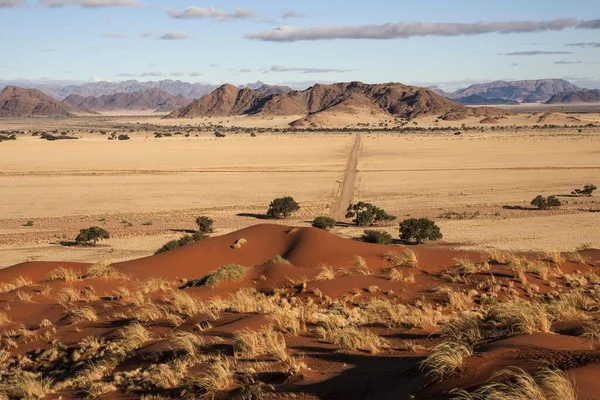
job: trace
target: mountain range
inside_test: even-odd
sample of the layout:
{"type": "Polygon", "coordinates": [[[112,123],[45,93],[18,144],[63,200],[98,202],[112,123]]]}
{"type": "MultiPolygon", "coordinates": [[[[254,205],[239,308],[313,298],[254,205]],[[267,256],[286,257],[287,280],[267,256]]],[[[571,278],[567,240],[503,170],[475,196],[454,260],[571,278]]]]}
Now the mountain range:
{"type": "Polygon", "coordinates": [[[270,94],[247,88],[242,89],[228,84],[223,85],[211,93],[168,115],[169,118],[212,116],[258,115],[271,116],[299,116],[299,119],[292,122],[293,126],[313,125],[324,125],[326,118],[340,114],[345,115],[359,114],[375,116],[381,119],[398,118],[412,119],[423,116],[438,116],[443,119],[458,120],[471,116],[482,117],[505,115],[505,111],[485,107],[477,108],[470,108],[456,103],[424,88],[394,83],[370,85],[359,82],[349,82],[329,85],[315,85],[303,91],[291,91],[286,93],[270,94]]]}
{"type": "Polygon", "coordinates": [[[192,100],[181,95],[175,96],[168,92],[157,88],[153,88],[145,91],[126,93],[117,93],[110,95],[104,95],[96,97],[92,96],[84,97],[80,95],[74,94],[69,95],[62,103],[78,109],[96,111],[133,110],[153,110],[157,112],[170,112],[178,109],[192,102],[192,100]]]}

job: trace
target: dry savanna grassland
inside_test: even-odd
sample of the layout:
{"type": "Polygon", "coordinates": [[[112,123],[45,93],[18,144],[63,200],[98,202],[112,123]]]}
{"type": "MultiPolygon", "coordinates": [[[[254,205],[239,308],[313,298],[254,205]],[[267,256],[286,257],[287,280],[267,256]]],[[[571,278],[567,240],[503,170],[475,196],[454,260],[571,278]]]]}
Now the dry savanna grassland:
{"type": "Polygon", "coordinates": [[[402,122],[403,130],[384,130],[399,122],[360,122],[365,125],[335,129],[289,131],[287,118],[207,118],[168,120],[152,115],[12,119],[0,120],[1,131],[15,132],[16,140],[0,141],[0,399],[85,398],[128,399],[354,399],[559,400],[598,399],[600,366],[600,195],[578,196],[570,192],[598,182],[600,168],[598,114],[514,114],[492,123],[476,121],[445,122],[430,118],[402,122]],[[359,201],[372,203],[397,217],[371,228],[391,234],[385,245],[358,240],[364,229],[343,216],[346,205],[359,201]],[[433,243],[411,244],[398,241],[398,221],[426,216],[440,228],[444,238],[433,243]],[[280,196],[293,196],[301,208],[285,219],[265,219],[269,202],[280,196]],[[110,238],[88,246],[73,244],[81,229],[93,226],[110,232],[110,238]],[[203,227],[187,244],[153,254],[166,242],[203,227]],[[309,226],[316,216],[333,216],[339,223],[329,232],[309,226]],[[557,197],[561,207],[537,209],[529,203],[538,195],[557,197]],[[44,140],[43,132],[78,140],[44,140]]]}

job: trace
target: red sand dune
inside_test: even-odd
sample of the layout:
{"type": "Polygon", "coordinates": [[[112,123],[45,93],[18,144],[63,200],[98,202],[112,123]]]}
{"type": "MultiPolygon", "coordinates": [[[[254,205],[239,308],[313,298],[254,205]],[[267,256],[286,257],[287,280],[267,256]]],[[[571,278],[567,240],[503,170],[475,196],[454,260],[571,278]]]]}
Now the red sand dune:
{"type": "MultiPolygon", "coordinates": [[[[90,352],[77,361],[67,355],[89,336],[119,343],[120,329],[140,319],[151,337],[124,357],[95,384],[104,386],[105,398],[135,398],[152,393],[177,397],[189,393],[190,377],[204,376],[214,360],[199,358],[188,366],[186,377],[165,390],[137,381],[136,369],[174,361],[177,345],[172,336],[178,332],[195,332],[204,342],[203,352],[231,357],[233,336],[244,329],[259,330],[272,324],[271,312],[260,313],[222,309],[214,319],[210,317],[207,310],[176,314],[179,321],[174,325],[162,317],[143,321],[139,315],[152,304],[172,309],[175,296],[184,292],[204,305],[214,298],[227,299],[240,288],[251,288],[276,298],[280,307],[294,307],[293,303],[314,304],[322,313],[331,314],[338,308],[343,316],[377,298],[421,310],[431,305],[431,311],[438,309],[440,318],[455,313],[441,287],[450,287],[455,291],[476,290],[466,308],[482,311],[489,307],[483,303],[486,282],[493,280],[503,289],[497,291],[498,300],[506,300],[512,295],[528,298],[549,296],[555,291],[568,294],[577,278],[587,277],[582,289],[591,300],[597,284],[593,277],[600,255],[596,250],[585,251],[582,262],[562,262],[562,273],[543,278],[537,272],[526,272],[527,283],[522,283],[508,265],[491,262],[490,268],[467,274],[455,282],[443,272],[457,265],[457,257],[481,262],[485,256],[471,252],[459,252],[429,245],[410,247],[418,257],[419,268],[396,267],[405,277],[414,276],[414,282],[390,280],[391,266],[384,258],[386,251],[402,252],[405,246],[371,244],[350,240],[313,228],[294,228],[277,225],[257,225],[237,232],[197,242],[169,252],[136,260],[113,264],[114,271],[123,274],[112,279],[84,277],[90,265],[76,263],[28,262],[0,270],[0,310],[9,321],[0,321],[0,353],[4,374],[14,373],[16,369],[39,373],[61,383],[68,375],[70,383],[54,389],[54,398],[81,398],[83,390],[70,374],[88,364],[100,362],[101,356],[90,352]],[[185,287],[185,283],[202,277],[228,264],[237,264],[251,268],[241,280],[221,281],[215,286],[185,287]],[[69,282],[44,279],[59,266],[71,269],[84,278],[69,282]],[[162,278],[171,284],[171,289],[143,291],[150,278],[162,278]],[[72,310],[91,307],[97,316],[96,320],[77,320],[72,310]],[[42,351],[55,348],[58,342],[65,358],[47,359],[40,356],[42,351]],[[336,277],[318,280],[324,264],[336,269],[336,277]],[[138,385],[135,390],[127,390],[121,372],[138,385]],[[12,289],[1,284],[14,284],[18,278],[31,280],[12,289]],[[199,333],[194,326],[211,319],[210,326],[199,333]],[[240,238],[247,239],[240,249],[230,247],[240,238]],[[356,256],[363,257],[366,267],[356,266],[356,256]],[[66,292],[75,292],[78,299],[65,300],[66,292]],[[32,362],[10,363],[26,356],[32,362]],[[278,255],[284,258],[270,263],[265,262],[278,255]],[[532,295],[532,285],[537,285],[537,291],[532,295]],[[136,302],[136,293],[144,299],[136,302]]],[[[284,334],[288,354],[306,364],[300,373],[281,372],[283,365],[265,355],[255,358],[268,366],[251,372],[237,373],[227,389],[214,394],[218,398],[230,398],[244,388],[260,384],[275,398],[294,395],[302,399],[445,399],[452,388],[474,389],[492,379],[497,372],[507,367],[518,366],[532,373],[547,362],[565,371],[577,385],[580,399],[600,399],[600,351],[591,349],[589,340],[583,337],[583,321],[580,317],[554,321],[552,331],[529,334],[491,333],[480,341],[458,371],[440,380],[434,381],[418,366],[442,340],[435,325],[416,327],[364,323],[359,328],[371,331],[387,342],[376,355],[358,349],[342,352],[332,341],[319,336],[318,324],[311,322],[297,334],[284,334]]],[[[598,301],[589,306],[586,319],[598,319],[598,301]]],[[[248,364],[257,360],[236,359],[238,367],[248,364]]]]}

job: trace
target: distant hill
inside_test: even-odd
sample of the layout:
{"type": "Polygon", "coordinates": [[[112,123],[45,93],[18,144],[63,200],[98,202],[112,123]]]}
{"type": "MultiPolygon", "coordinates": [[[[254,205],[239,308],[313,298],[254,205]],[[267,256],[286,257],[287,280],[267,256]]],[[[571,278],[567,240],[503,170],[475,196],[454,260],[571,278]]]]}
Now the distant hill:
{"type": "Polygon", "coordinates": [[[374,115],[412,119],[418,117],[431,115],[454,120],[462,119],[471,116],[503,115],[507,113],[501,110],[485,108],[470,108],[455,103],[427,89],[395,83],[370,85],[359,82],[351,82],[328,85],[315,85],[303,91],[291,91],[287,93],[269,94],[246,88],[242,89],[228,84],[223,85],[211,93],[170,114],[169,118],[209,116],[256,115],[272,116],[277,115],[301,116],[293,125],[309,124],[324,121],[323,116],[327,114],[340,114],[363,113],[374,115]]]}
{"type": "Polygon", "coordinates": [[[73,109],[59,102],[36,89],[26,89],[14,86],[6,86],[0,93],[0,117],[48,116],[72,116],[73,109]]]}
{"type": "Polygon", "coordinates": [[[596,89],[597,90],[585,90],[567,93],[562,93],[552,96],[545,104],[575,103],[587,103],[600,102],[600,90],[596,89]]]}
{"type": "Polygon", "coordinates": [[[580,91],[580,88],[565,80],[559,79],[542,79],[540,80],[500,81],[472,85],[467,88],[458,90],[453,93],[453,98],[458,99],[476,95],[488,99],[494,98],[499,99],[504,99],[521,102],[544,102],[554,95],[561,93],[580,91]]]}
{"type": "Polygon", "coordinates": [[[460,98],[453,100],[458,103],[469,106],[480,105],[512,105],[521,104],[517,101],[500,98],[488,98],[477,95],[472,95],[465,97],[460,98]]]}
{"type": "Polygon", "coordinates": [[[186,98],[194,99],[199,98],[213,91],[218,86],[198,83],[190,83],[177,80],[167,80],[140,82],[136,80],[129,80],[121,82],[105,82],[107,81],[85,83],[80,85],[70,85],[58,88],[52,87],[42,87],[41,90],[47,91],[48,94],[57,99],[62,100],[73,94],[85,97],[98,97],[106,95],[111,95],[119,93],[127,93],[144,92],[150,89],[160,89],[169,93],[175,96],[182,96],[186,98]]]}
{"type": "Polygon", "coordinates": [[[62,102],[75,108],[97,111],[132,110],[132,111],[151,110],[161,112],[170,112],[178,109],[192,102],[192,99],[181,96],[175,96],[163,90],[154,88],[143,91],[128,93],[118,93],[110,95],[104,95],[96,97],[92,96],[85,97],[75,94],[70,95],[62,102]]]}

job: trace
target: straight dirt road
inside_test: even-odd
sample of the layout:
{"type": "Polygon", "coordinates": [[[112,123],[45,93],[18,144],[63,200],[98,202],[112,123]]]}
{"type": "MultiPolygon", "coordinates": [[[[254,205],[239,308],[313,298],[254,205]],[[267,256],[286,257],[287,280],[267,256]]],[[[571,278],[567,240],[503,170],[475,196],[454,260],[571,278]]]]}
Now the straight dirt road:
{"type": "Polygon", "coordinates": [[[357,166],[361,142],[361,135],[356,133],[355,141],[350,153],[346,167],[343,181],[339,192],[331,209],[330,217],[338,220],[343,218],[349,205],[353,202],[357,176],[357,166]]]}

